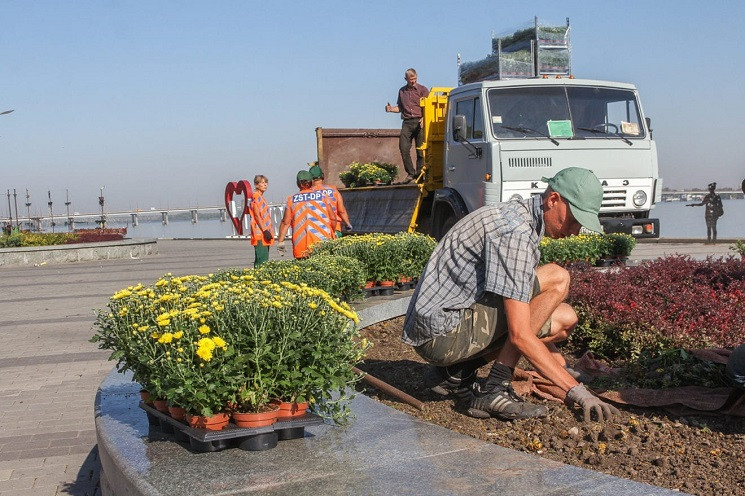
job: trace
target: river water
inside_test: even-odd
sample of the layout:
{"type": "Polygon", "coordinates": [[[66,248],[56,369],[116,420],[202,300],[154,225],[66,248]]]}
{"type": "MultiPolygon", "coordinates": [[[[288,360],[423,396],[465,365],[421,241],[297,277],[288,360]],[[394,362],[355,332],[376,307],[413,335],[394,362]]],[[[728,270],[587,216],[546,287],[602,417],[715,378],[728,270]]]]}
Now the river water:
{"type": "MultiPolygon", "coordinates": [[[[168,225],[163,225],[160,219],[142,219],[137,227],[122,221],[110,220],[107,227],[128,227],[127,237],[134,238],[222,238],[233,234],[231,221],[222,222],[216,217],[200,219],[196,224],[187,219],[171,219],[168,225]]],[[[660,220],[661,238],[706,238],[706,229],[704,215],[704,207],[685,207],[686,202],[680,201],[658,203],[651,215],[660,220]]],[[[745,239],[745,199],[722,200],[725,214],[719,220],[717,225],[719,238],[730,238],[745,239]]]]}

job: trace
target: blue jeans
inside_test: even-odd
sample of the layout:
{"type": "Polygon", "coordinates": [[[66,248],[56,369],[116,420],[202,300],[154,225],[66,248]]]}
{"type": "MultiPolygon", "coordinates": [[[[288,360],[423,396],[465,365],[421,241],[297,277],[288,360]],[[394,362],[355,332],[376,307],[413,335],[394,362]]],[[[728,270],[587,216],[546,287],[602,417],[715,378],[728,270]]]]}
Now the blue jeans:
{"type": "Polygon", "coordinates": [[[728,360],[726,371],[728,377],[734,382],[735,386],[741,389],[745,389],[745,344],[741,344],[733,351],[728,360]]]}

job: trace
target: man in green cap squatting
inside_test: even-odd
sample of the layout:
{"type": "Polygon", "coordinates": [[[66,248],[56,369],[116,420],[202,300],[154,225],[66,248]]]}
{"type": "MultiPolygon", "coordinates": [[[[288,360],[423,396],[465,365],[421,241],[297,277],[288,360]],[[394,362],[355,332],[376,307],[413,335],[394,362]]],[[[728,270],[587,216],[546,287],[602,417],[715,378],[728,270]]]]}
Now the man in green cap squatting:
{"type": "Polygon", "coordinates": [[[555,264],[548,264],[538,267],[540,241],[544,235],[554,238],[576,235],[582,227],[597,232],[603,232],[598,217],[604,190],[595,175],[587,169],[572,167],[561,170],[552,178],[542,178],[549,186],[542,195],[483,207],[462,218],[439,242],[421,276],[407,311],[402,339],[433,366],[425,377],[425,384],[435,392],[444,395],[453,394],[467,409],[469,415],[479,418],[496,417],[505,420],[544,417],[549,413],[546,407],[528,402],[517,396],[511,385],[514,368],[521,356],[525,357],[540,374],[565,391],[567,405],[580,405],[586,422],[594,416],[600,422],[618,413],[617,408],[600,400],[577,381],[555,344],[566,339],[578,321],[576,313],[564,300],[568,294],[570,278],[566,270],[555,264]],[[493,365],[486,380],[477,378],[476,370],[493,361],[493,365]]]}

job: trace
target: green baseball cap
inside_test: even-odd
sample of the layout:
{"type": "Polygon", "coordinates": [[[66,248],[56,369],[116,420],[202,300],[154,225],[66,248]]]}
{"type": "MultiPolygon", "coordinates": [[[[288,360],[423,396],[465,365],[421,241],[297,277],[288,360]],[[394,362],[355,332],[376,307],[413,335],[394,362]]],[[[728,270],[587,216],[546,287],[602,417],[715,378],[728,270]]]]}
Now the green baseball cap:
{"type": "Polygon", "coordinates": [[[598,218],[598,214],[603,200],[603,188],[599,181],[592,171],[577,167],[569,167],[560,171],[552,178],[543,177],[542,181],[546,182],[552,189],[568,202],[573,216],[586,229],[600,233],[604,232],[598,218]]]}
{"type": "Polygon", "coordinates": [[[313,179],[323,178],[323,173],[321,168],[317,165],[312,165],[314,166],[310,167],[309,171],[313,179]]]}
{"type": "Polygon", "coordinates": [[[306,182],[304,181],[310,182],[312,181],[312,177],[310,172],[306,170],[302,170],[297,173],[297,182],[306,182]]]}

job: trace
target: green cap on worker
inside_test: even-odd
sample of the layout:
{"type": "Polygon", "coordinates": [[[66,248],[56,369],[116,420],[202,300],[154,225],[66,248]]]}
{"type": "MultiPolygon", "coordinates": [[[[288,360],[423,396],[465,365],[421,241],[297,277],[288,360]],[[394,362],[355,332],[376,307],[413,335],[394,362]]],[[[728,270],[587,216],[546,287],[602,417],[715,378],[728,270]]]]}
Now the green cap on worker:
{"type": "Polygon", "coordinates": [[[312,165],[314,166],[310,167],[309,171],[313,179],[323,178],[323,173],[321,169],[318,165],[312,165]]]}
{"type": "Polygon", "coordinates": [[[577,167],[570,167],[561,170],[552,178],[543,177],[542,181],[546,182],[552,190],[556,192],[569,203],[570,209],[575,219],[585,228],[600,233],[604,233],[598,217],[603,198],[603,188],[599,181],[592,171],[577,167]]]}
{"type": "Polygon", "coordinates": [[[312,177],[310,172],[306,170],[302,170],[297,173],[297,182],[303,182],[308,181],[308,182],[312,181],[312,177]]]}

